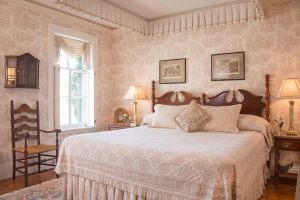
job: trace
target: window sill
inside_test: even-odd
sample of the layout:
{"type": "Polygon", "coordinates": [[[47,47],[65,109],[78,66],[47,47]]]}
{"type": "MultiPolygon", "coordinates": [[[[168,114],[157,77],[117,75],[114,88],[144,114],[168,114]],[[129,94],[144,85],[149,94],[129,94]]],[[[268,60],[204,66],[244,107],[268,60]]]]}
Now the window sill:
{"type": "MultiPolygon", "coordinates": [[[[59,135],[65,136],[78,134],[89,133],[95,132],[99,132],[102,131],[96,128],[75,128],[73,129],[68,129],[62,130],[62,131],[59,135]]],[[[54,134],[46,134],[49,136],[54,136],[54,134]]]]}

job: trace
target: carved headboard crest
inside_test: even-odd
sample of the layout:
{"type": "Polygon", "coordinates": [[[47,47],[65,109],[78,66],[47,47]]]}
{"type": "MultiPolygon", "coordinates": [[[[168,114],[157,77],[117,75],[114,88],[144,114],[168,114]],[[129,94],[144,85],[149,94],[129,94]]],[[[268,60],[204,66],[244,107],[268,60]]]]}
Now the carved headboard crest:
{"type": "Polygon", "coordinates": [[[265,101],[263,101],[263,96],[258,96],[246,90],[242,89],[238,89],[238,92],[243,95],[243,100],[238,102],[236,95],[236,91],[233,91],[232,98],[229,102],[227,98],[230,92],[231,91],[227,90],[216,95],[211,97],[207,97],[206,93],[202,93],[201,97],[199,96],[195,96],[190,93],[185,91],[175,92],[171,91],[167,92],[161,96],[156,97],[155,92],[155,81],[152,81],[152,97],[151,95],[152,103],[152,112],[154,112],[154,108],[155,104],[174,105],[185,105],[189,103],[194,100],[199,103],[204,105],[217,106],[225,106],[229,105],[242,104],[241,114],[250,114],[259,116],[263,116],[263,110],[265,110],[265,118],[270,121],[270,77],[267,73],[265,76],[265,89],[266,87],[265,96],[265,101]],[[179,93],[184,97],[182,101],[179,100],[179,93]],[[172,100],[172,98],[175,94],[175,100],[172,100]]]}

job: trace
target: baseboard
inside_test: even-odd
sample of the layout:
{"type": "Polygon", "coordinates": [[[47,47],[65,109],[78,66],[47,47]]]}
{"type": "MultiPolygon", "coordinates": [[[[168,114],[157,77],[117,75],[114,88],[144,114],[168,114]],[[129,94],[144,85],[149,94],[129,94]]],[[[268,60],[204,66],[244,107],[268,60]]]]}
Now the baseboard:
{"type": "Polygon", "coordinates": [[[13,162],[6,162],[8,163],[0,164],[0,180],[11,178],[12,178],[13,170],[12,171],[13,167],[13,162]]]}
{"type": "MultiPolygon", "coordinates": [[[[13,177],[13,162],[6,162],[8,163],[0,164],[0,180],[9,179],[13,177]]],[[[31,167],[30,167],[28,171],[30,172],[28,173],[31,173],[37,170],[37,167],[35,166],[31,167]]],[[[23,175],[17,172],[16,176],[21,176],[23,175]]]]}

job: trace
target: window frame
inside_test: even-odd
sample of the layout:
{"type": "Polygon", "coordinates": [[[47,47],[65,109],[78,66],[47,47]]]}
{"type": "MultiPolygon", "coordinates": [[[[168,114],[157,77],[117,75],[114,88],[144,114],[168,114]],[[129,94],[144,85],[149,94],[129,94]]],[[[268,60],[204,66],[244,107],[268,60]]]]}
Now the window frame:
{"type": "Polygon", "coordinates": [[[98,56],[97,58],[98,46],[98,40],[95,36],[82,32],[60,26],[52,24],[50,23],[48,33],[48,128],[50,129],[59,128],[59,109],[58,112],[55,108],[55,105],[59,105],[59,94],[56,92],[59,88],[59,84],[58,80],[55,80],[59,72],[58,65],[55,64],[56,57],[55,52],[54,39],[55,35],[68,37],[90,43],[90,66],[93,70],[94,74],[93,80],[94,82],[93,86],[94,90],[93,89],[94,97],[94,127],[88,127],[76,126],[65,129],[66,131],[72,129],[72,130],[81,129],[93,129],[99,127],[97,117],[97,106],[98,108],[97,101],[98,97],[97,96],[97,90],[98,82],[96,78],[97,72],[97,64],[98,56]]]}

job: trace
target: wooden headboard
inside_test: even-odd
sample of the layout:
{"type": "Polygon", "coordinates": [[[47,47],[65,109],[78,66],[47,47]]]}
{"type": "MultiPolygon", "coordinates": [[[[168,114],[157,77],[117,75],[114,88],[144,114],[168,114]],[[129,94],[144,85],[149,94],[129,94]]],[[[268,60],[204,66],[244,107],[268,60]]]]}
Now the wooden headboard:
{"type": "Polygon", "coordinates": [[[209,98],[204,92],[201,96],[195,96],[188,92],[184,91],[175,92],[173,91],[167,92],[161,96],[156,97],[155,92],[155,81],[152,81],[152,93],[151,97],[152,105],[152,112],[154,112],[154,108],[155,104],[174,105],[185,105],[189,103],[194,100],[199,103],[204,105],[217,106],[225,106],[229,105],[242,104],[241,114],[250,114],[258,116],[264,116],[262,111],[265,111],[265,117],[269,122],[270,120],[270,75],[266,74],[265,77],[265,101],[263,101],[263,96],[258,96],[246,90],[242,89],[238,89],[239,93],[241,93],[244,97],[242,101],[238,101],[236,97],[236,91],[233,91],[233,95],[231,101],[227,101],[227,97],[230,92],[230,90],[225,91],[209,98]],[[184,97],[182,101],[180,101],[178,95],[180,94],[184,97]],[[175,95],[175,100],[172,101],[172,96],[175,95]]]}

